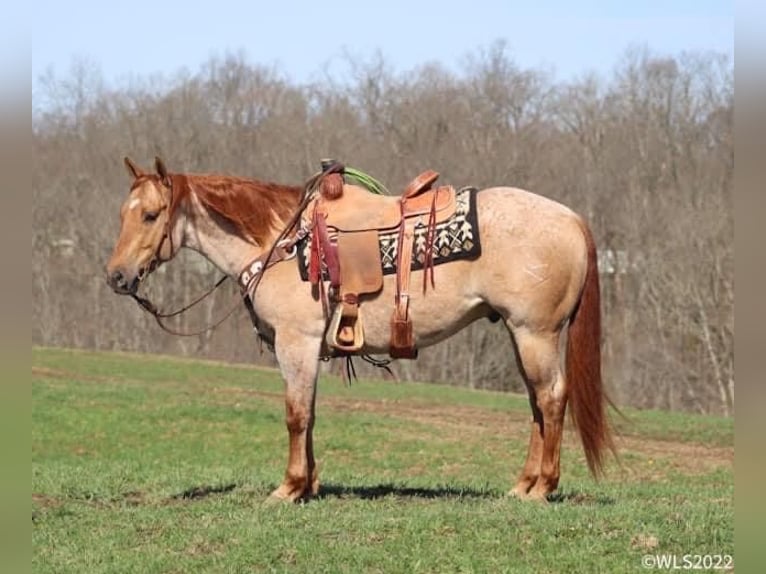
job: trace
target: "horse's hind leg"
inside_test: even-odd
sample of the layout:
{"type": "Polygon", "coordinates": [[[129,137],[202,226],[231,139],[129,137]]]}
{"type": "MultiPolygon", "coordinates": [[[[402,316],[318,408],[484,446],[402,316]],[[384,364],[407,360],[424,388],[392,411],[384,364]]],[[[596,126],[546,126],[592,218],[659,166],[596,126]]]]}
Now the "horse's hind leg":
{"type": "Polygon", "coordinates": [[[534,333],[524,328],[512,329],[517,349],[519,362],[529,392],[532,415],[531,432],[527,456],[523,469],[511,494],[524,498],[544,499],[557,488],[560,474],[560,451],[566,402],[565,381],[560,365],[558,346],[559,332],[534,333]]]}
{"type": "Polygon", "coordinates": [[[275,343],[275,349],[285,383],[285,397],[286,423],[289,435],[289,447],[288,464],[282,484],[271,495],[272,499],[294,501],[317,493],[319,485],[318,476],[313,450],[313,440],[312,436],[315,416],[315,406],[319,343],[296,334],[285,332],[278,332],[275,343]]]}
{"type": "Polygon", "coordinates": [[[532,416],[529,442],[526,460],[522,470],[517,480],[516,484],[510,492],[512,496],[524,498],[536,483],[540,473],[540,468],[542,457],[543,444],[542,431],[542,414],[537,405],[534,389],[528,386],[532,416]]]}

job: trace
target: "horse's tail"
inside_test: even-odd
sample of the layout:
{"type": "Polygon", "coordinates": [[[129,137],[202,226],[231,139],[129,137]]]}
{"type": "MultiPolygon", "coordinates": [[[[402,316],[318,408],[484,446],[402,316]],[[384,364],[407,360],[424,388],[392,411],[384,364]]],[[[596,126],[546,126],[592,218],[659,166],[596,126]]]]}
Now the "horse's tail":
{"type": "Polygon", "coordinates": [[[601,334],[600,293],[596,246],[591,231],[583,221],[581,225],[587,246],[587,268],[585,281],[579,301],[570,320],[567,345],[566,362],[566,376],[571,419],[580,436],[589,468],[592,474],[597,477],[602,474],[605,449],[615,452],[611,429],[606,412],[607,403],[611,403],[605,392],[601,376],[601,334]]]}

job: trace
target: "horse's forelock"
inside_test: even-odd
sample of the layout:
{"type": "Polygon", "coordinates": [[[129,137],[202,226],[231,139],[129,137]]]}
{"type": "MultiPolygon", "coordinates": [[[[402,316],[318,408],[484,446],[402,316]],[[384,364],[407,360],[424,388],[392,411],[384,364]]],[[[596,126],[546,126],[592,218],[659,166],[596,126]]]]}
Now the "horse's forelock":
{"type": "Polygon", "coordinates": [[[144,174],[135,179],[131,185],[130,192],[132,192],[140,187],[147,182],[151,182],[159,186],[159,179],[157,175],[151,174],[144,174]]]}

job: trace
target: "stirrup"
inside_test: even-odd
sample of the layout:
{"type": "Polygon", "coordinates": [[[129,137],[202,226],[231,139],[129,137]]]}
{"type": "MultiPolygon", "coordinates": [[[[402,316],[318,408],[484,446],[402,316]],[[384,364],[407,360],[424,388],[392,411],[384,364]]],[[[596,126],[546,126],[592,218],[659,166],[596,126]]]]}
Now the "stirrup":
{"type": "Polygon", "coordinates": [[[343,316],[343,305],[338,305],[335,310],[326,335],[326,342],[332,348],[345,352],[357,352],[364,346],[364,339],[362,322],[360,310],[358,311],[356,316],[343,316]]]}

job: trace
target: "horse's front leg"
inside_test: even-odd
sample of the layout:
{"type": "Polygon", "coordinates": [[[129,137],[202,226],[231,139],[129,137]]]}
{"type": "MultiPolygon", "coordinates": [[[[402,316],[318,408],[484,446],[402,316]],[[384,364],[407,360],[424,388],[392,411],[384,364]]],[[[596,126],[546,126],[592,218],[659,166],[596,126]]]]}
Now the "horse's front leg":
{"type": "Polygon", "coordinates": [[[319,486],[318,477],[313,451],[312,433],[314,424],[316,389],[318,369],[318,356],[321,343],[321,339],[290,331],[281,331],[276,334],[275,350],[285,384],[286,423],[289,435],[289,452],[288,463],[283,482],[271,495],[271,499],[295,501],[316,494],[319,486]]]}

